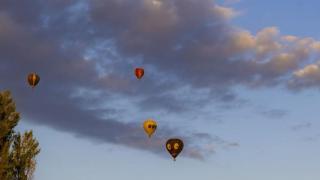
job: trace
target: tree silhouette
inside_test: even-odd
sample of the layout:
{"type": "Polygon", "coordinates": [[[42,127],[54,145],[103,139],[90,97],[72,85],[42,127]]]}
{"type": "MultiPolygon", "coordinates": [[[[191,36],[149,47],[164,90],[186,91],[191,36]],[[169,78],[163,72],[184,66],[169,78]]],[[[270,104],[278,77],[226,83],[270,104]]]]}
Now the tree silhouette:
{"type": "Polygon", "coordinates": [[[40,150],[38,141],[33,137],[33,131],[27,131],[22,135],[19,133],[14,131],[15,126],[18,124],[20,117],[19,113],[16,111],[16,107],[14,102],[9,91],[0,92],[0,180],[29,180],[33,178],[33,174],[35,170],[36,166],[36,155],[39,154],[40,150]]]}

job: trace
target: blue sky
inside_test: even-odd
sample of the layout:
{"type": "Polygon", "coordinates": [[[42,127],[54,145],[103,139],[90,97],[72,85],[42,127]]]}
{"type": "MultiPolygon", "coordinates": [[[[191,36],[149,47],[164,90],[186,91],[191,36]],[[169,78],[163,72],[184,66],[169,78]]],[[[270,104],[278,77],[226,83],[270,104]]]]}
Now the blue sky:
{"type": "Polygon", "coordinates": [[[166,0],[108,1],[99,0],[89,1],[68,1],[60,0],[50,3],[35,1],[24,4],[21,10],[17,4],[5,0],[0,6],[0,49],[1,89],[8,89],[12,91],[22,118],[17,129],[22,131],[32,129],[42,147],[34,180],[58,180],[143,179],[224,180],[318,180],[320,137],[318,117],[320,74],[319,60],[318,1],[265,1],[243,0],[233,2],[202,0],[170,1],[166,0]],[[186,140],[186,147],[174,163],[163,147],[163,142],[174,135],[186,140]],[[159,129],[150,143],[144,134],[140,124],[149,117],[158,121],[159,129]],[[42,77],[39,85],[33,92],[26,86],[25,75],[34,70],[42,77]],[[145,66],[146,74],[140,82],[135,79],[132,71],[136,66],[145,66]]]}
{"type": "Polygon", "coordinates": [[[274,0],[261,2],[252,0],[246,0],[236,4],[232,5],[241,12],[244,14],[233,20],[238,25],[253,32],[256,32],[265,27],[270,26],[275,26],[279,28],[282,33],[289,34],[293,34],[299,36],[305,36],[310,37],[319,38],[319,33],[317,29],[319,25],[315,23],[319,16],[319,12],[317,8],[318,1],[313,0],[306,2],[300,0],[290,1],[272,1],[274,0]]]}

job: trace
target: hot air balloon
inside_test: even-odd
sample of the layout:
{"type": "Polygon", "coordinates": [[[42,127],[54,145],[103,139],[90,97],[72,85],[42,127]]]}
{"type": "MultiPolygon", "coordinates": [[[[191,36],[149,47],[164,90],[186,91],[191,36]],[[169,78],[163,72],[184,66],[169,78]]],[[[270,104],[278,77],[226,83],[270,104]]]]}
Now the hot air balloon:
{"type": "Polygon", "coordinates": [[[151,137],[154,132],[155,132],[157,128],[157,124],[156,121],[152,120],[153,119],[149,119],[145,121],[144,120],[143,127],[144,129],[149,138],[151,137]]]}
{"type": "Polygon", "coordinates": [[[141,79],[143,77],[144,73],[144,69],[142,68],[136,68],[135,70],[135,74],[137,78],[137,79],[141,79]]]}
{"type": "Polygon", "coordinates": [[[27,80],[28,80],[29,85],[33,88],[39,83],[40,79],[39,75],[38,75],[35,73],[30,73],[28,76],[27,80]]]}
{"type": "Polygon", "coordinates": [[[166,144],[166,148],[169,153],[170,153],[174,160],[175,162],[175,159],[180,153],[183,149],[184,145],[182,140],[178,139],[171,139],[167,140],[166,144]]]}

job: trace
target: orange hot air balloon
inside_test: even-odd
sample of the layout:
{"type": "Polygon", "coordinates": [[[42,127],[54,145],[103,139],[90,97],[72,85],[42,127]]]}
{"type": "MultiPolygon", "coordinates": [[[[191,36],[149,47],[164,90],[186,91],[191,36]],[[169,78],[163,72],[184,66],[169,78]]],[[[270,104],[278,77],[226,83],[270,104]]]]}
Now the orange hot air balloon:
{"type": "Polygon", "coordinates": [[[135,70],[135,74],[137,78],[137,79],[141,79],[143,77],[144,73],[144,69],[142,68],[136,68],[135,70]]]}
{"type": "Polygon", "coordinates": [[[38,75],[35,73],[30,73],[28,76],[27,80],[28,80],[29,85],[33,88],[39,83],[40,79],[39,75],[38,75]]]}

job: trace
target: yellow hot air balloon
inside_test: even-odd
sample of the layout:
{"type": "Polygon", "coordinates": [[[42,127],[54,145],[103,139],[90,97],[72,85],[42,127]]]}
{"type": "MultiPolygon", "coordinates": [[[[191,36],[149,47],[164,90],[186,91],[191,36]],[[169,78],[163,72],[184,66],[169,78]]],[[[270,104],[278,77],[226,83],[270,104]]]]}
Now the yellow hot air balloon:
{"type": "Polygon", "coordinates": [[[147,120],[143,123],[143,127],[145,131],[149,138],[150,138],[157,128],[157,124],[156,121],[152,120],[153,119],[149,119],[147,120]]]}

